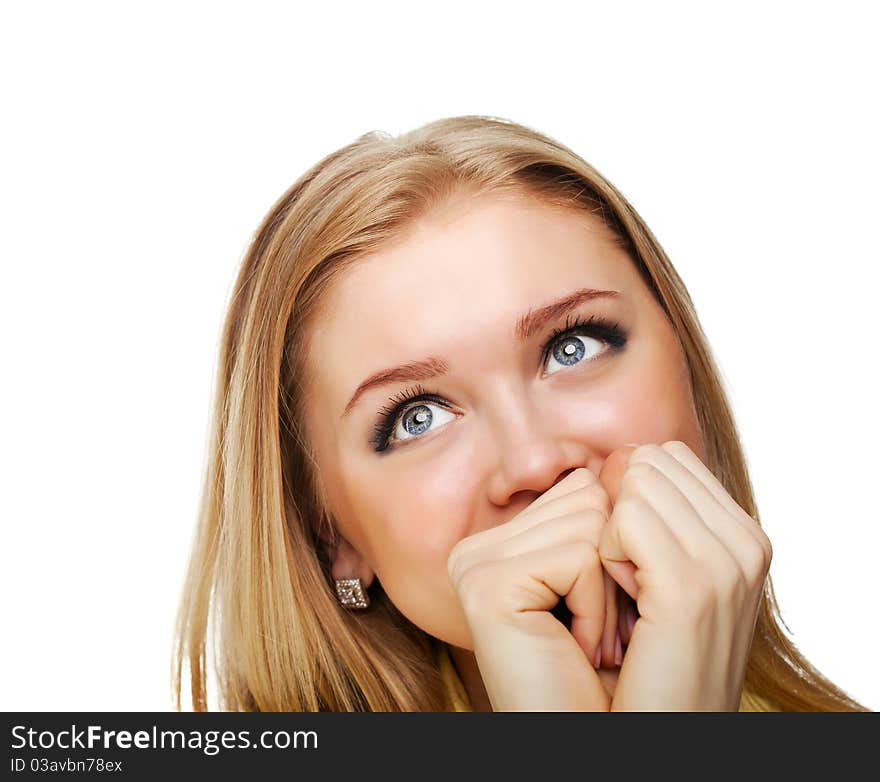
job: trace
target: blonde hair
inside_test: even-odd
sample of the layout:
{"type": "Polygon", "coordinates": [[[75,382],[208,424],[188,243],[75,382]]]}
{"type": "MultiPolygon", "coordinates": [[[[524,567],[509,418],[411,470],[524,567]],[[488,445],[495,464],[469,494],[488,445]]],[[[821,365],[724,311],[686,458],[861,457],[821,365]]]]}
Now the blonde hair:
{"type": "MultiPolygon", "coordinates": [[[[335,530],[324,505],[321,480],[304,434],[302,408],[307,388],[304,348],[308,328],[331,281],[351,264],[400,234],[410,222],[458,192],[512,193],[598,214],[615,233],[677,332],[689,363],[698,420],[705,439],[707,465],[743,509],[760,521],[737,429],[716,366],[688,292],[657,240],[619,191],[570,149],[529,127],[493,117],[463,116],[435,121],[397,137],[370,132],[315,164],[276,202],[257,231],[243,261],[228,308],[221,340],[210,440],[195,540],[179,614],[172,678],[176,707],[180,710],[184,667],[188,668],[193,709],[208,710],[207,648],[212,645],[221,709],[272,711],[442,711],[444,698],[433,639],[402,616],[376,581],[369,610],[358,613],[341,607],[333,593],[326,542],[334,540],[335,530]]],[[[762,597],[745,678],[741,710],[868,711],[813,668],[781,630],[779,611],[769,577],[762,597]]]]}

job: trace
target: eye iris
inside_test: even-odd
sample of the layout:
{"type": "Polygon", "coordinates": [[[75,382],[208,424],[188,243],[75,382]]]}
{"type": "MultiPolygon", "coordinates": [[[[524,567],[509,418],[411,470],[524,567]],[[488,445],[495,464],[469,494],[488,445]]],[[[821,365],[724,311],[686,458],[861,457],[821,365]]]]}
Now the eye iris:
{"type": "Polygon", "coordinates": [[[424,405],[418,405],[410,410],[403,418],[403,425],[407,432],[412,435],[417,435],[427,430],[432,422],[433,416],[429,408],[424,405]],[[415,422],[416,425],[414,429],[410,428],[410,422],[415,422]]]}
{"type": "Polygon", "coordinates": [[[554,349],[554,357],[559,363],[567,366],[576,363],[582,359],[585,353],[584,343],[579,339],[575,337],[569,337],[560,341],[556,349],[554,349]]]}

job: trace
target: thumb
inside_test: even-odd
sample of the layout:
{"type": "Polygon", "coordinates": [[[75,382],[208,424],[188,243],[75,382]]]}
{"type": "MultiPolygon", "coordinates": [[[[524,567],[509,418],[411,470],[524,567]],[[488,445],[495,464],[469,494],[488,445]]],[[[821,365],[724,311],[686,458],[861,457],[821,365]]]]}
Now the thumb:
{"type": "MultiPolygon", "coordinates": [[[[600,538],[599,553],[604,568],[612,578],[633,600],[637,599],[639,590],[634,575],[638,568],[625,556],[616,525],[606,523],[600,538]]],[[[606,459],[598,477],[608,494],[612,504],[616,503],[619,494],[620,484],[631,454],[636,448],[638,444],[627,444],[613,451],[606,459]]]]}
{"type": "Polygon", "coordinates": [[[597,479],[602,483],[613,505],[617,500],[623,475],[626,470],[630,456],[637,449],[637,444],[627,444],[611,452],[604,462],[597,479]]]}
{"type": "Polygon", "coordinates": [[[635,601],[638,599],[639,589],[635,579],[636,566],[630,561],[619,561],[606,559],[600,552],[600,557],[603,567],[612,579],[635,601]]]}

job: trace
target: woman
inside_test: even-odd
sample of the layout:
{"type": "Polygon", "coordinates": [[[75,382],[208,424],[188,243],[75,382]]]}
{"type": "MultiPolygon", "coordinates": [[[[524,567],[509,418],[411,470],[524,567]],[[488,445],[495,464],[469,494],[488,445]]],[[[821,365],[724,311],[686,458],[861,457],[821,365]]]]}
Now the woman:
{"type": "Polygon", "coordinates": [[[255,236],[238,277],[223,332],[211,445],[196,540],[181,610],[174,678],[179,707],[183,665],[189,666],[194,709],[207,709],[206,637],[214,631],[221,708],[235,710],[866,710],[816,671],[783,634],[769,576],[771,547],[760,526],[736,426],[690,297],[662,249],[631,206],[610,183],[565,146],[524,126],[490,117],[465,116],[434,122],[398,137],[369,133],[313,166],[274,206],[255,236]]]}

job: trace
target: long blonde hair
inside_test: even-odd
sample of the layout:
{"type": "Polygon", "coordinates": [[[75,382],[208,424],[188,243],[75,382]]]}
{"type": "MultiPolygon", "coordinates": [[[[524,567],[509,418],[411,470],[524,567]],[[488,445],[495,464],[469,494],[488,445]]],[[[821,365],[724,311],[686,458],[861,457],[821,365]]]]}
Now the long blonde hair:
{"type": "MultiPolygon", "coordinates": [[[[443,691],[431,638],[401,615],[376,581],[369,610],[355,613],[340,606],[333,592],[326,542],[336,534],[324,504],[320,476],[303,433],[302,402],[309,382],[303,371],[305,336],[328,284],[350,264],[396,236],[412,221],[458,191],[508,192],[598,214],[615,233],[678,334],[689,363],[698,420],[706,442],[708,466],[742,508],[760,522],[736,425],[709,347],[688,292],[657,240],[619,191],[572,150],[530,128],[497,117],[464,116],[438,120],[396,137],[380,132],[369,132],[315,164],[276,202],[257,231],[243,261],[228,308],[221,339],[210,440],[195,540],[180,609],[172,675],[176,707],[180,709],[186,667],[194,710],[208,709],[208,647],[219,684],[219,708],[230,710],[291,711],[442,711],[443,691]]],[[[784,634],[770,577],[762,597],[745,678],[741,710],[868,711],[814,669],[784,634]]]]}

